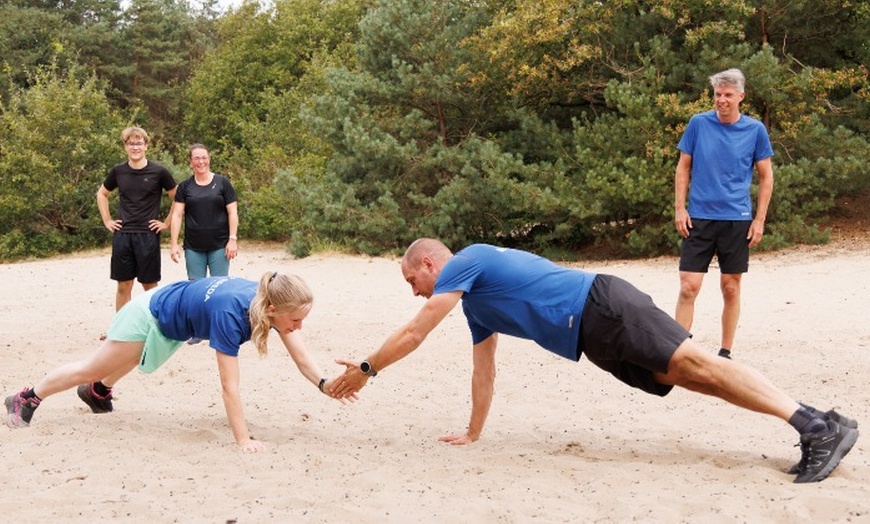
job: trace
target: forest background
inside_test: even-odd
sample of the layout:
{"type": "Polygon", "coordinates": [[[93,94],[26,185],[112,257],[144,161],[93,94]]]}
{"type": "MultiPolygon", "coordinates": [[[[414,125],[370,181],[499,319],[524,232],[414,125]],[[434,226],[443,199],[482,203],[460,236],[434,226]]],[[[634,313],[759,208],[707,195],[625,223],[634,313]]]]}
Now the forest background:
{"type": "Polygon", "coordinates": [[[141,125],[153,136],[148,157],[169,167],[179,181],[189,175],[187,145],[201,141],[212,150],[212,169],[229,177],[238,191],[241,238],[285,242],[296,257],[327,248],[373,255],[397,252],[418,236],[439,237],[453,248],[480,241],[525,248],[562,259],[597,250],[624,256],[646,256],[674,252],[679,241],[673,226],[673,180],[679,138],[691,114],[712,109],[709,75],[736,66],[748,77],[743,111],[766,124],[774,147],[775,188],[762,248],[773,249],[794,243],[824,243],[829,237],[823,221],[837,212],[836,201],[870,191],[870,74],[870,2],[866,0],[649,0],[301,0],[247,1],[224,12],[215,0],[0,0],[0,260],[14,260],[104,246],[111,242],[97,211],[95,195],[109,167],[125,160],[119,132],[127,125],[141,125]]]}

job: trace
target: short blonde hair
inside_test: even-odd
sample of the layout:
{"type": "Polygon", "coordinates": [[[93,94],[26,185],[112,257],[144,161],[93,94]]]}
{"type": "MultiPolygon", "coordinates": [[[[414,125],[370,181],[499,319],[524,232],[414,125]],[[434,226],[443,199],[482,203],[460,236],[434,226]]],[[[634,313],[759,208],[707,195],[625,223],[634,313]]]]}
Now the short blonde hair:
{"type": "Polygon", "coordinates": [[[249,307],[249,318],[252,329],[252,340],[261,356],[265,356],[268,352],[267,343],[268,336],[271,325],[268,307],[273,305],[277,314],[310,307],[313,302],[313,294],[305,282],[299,276],[281,274],[274,272],[266,272],[260,278],[256,294],[249,307]]]}
{"type": "Polygon", "coordinates": [[[138,138],[142,139],[145,144],[148,144],[150,139],[147,132],[143,128],[139,127],[126,127],[121,133],[121,141],[125,144],[132,138],[138,138]]]}

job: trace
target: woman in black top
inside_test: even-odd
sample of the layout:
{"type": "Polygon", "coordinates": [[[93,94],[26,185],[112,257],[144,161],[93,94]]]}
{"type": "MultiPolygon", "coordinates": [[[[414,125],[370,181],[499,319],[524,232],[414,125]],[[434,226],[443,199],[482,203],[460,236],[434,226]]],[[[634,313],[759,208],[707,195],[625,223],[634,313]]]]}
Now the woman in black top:
{"type": "Polygon", "coordinates": [[[171,259],[178,263],[181,253],[178,241],[183,216],[184,224],[184,239],[183,244],[187,275],[190,280],[211,276],[227,276],[229,272],[229,263],[237,254],[237,238],[238,222],[237,199],[233,186],[226,177],[210,172],[210,158],[207,148],[201,144],[194,144],[189,147],[189,156],[193,175],[179,184],[176,192],[171,227],[171,259]]]}

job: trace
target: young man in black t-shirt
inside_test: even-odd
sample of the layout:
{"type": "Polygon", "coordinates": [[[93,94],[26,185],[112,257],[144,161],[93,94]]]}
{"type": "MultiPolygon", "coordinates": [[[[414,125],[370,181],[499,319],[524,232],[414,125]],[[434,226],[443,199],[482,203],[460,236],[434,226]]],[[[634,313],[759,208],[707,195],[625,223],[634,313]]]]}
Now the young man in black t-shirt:
{"type": "Polygon", "coordinates": [[[106,229],[113,234],[110,278],[117,281],[116,302],[116,311],[130,301],[134,279],[138,279],[144,290],[156,287],[161,278],[160,232],[171,226],[172,209],[164,222],[159,219],[162,194],[165,191],[170,200],[174,200],[177,185],[171,173],[163,166],[146,158],[146,154],[149,138],[145,130],[138,127],[128,127],[122,131],[121,138],[128,156],[128,160],[111,168],[96,195],[99,210],[106,229]],[[109,196],[116,188],[119,194],[119,219],[113,219],[110,214],[109,196]]]}

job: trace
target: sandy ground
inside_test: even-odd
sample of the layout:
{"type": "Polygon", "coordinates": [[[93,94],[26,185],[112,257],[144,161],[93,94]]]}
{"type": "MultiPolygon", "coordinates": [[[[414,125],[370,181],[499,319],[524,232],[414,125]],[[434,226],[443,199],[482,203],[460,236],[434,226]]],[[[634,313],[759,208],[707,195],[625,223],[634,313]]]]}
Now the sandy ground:
{"type": "MultiPolygon", "coordinates": [[[[13,430],[0,425],[1,513],[5,522],[90,522],[98,518],[130,522],[626,522],[870,522],[870,456],[864,436],[829,479],[819,484],[795,485],[784,470],[799,457],[796,433],[784,423],[679,389],[663,400],[631,390],[583,360],[578,364],[554,356],[527,341],[501,337],[496,395],[483,437],[471,446],[452,447],[437,440],[440,435],[465,430],[470,410],[471,343],[458,307],[416,352],[370,381],[357,404],[346,406],[319,394],[297,371],[277,340],[270,341],[271,355],[261,360],[249,343],[241,351],[243,399],[252,433],[271,445],[266,454],[240,454],[233,443],[219,393],[215,357],[206,344],[187,346],[154,375],[132,374],[116,386],[115,413],[94,416],[71,390],[51,397],[38,410],[31,427],[13,430]]],[[[867,244],[840,243],[754,256],[744,285],[743,310],[734,357],[760,370],[790,394],[824,409],[836,407],[870,429],[870,280],[867,244]]],[[[113,313],[114,285],[108,278],[108,251],[0,266],[0,341],[4,397],[35,381],[55,366],[85,357],[94,350],[113,313]]],[[[394,259],[319,255],[297,261],[276,246],[242,246],[232,274],[256,279],[264,270],[299,273],[315,290],[316,304],[302,331],[313,354],[327,374],[339,373],[335,357],[363,358],[417,311],[423,299],[412,297],[394,259]]],[[[645,291],[665,310],[672,313],[677,293],[676,259],[667,257],[643,261],[596,262],[583,267],[624,277],[645,291]]],[[[694,334],[711,351],[718,349],[720,301],[715,271],[699,297],[694,334]]],[[[183,266],[173,264],[164,249],[164,283],[184,279],[183,266]]]]}

